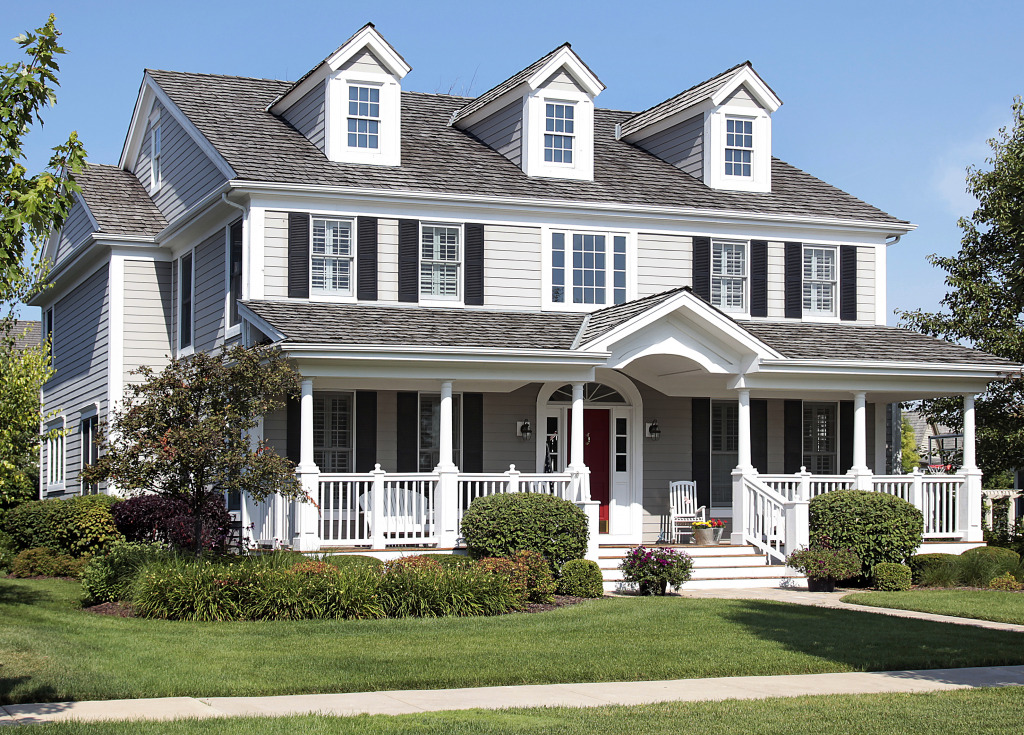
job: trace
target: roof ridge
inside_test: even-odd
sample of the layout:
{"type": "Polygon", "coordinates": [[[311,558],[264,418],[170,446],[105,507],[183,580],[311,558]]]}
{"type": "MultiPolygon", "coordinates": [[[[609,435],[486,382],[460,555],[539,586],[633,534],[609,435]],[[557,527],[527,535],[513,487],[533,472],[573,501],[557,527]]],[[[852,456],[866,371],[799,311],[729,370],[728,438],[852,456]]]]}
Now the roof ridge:
{"type": "Polygon", "coordinates": [[[148,73],[169,74],[188,76],[197,76],[228,79],[235,79],[249,81],[255,81],[272,82],[286,84],[293,84],[290,80],[227,74],[222,74],[206,72],[197,72],[163,69],[155,69],[145,68],[144,72],[148,73]]]}

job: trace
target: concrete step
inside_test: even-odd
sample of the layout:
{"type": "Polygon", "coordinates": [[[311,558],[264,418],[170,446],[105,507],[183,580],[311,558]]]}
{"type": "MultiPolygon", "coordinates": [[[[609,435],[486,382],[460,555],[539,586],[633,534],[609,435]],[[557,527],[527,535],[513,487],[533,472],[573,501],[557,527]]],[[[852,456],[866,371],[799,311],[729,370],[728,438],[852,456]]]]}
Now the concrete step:
{"type": "MultiPolygon", "coordinates": [[[[662,546],[655,548],[670,548],[674,550],[687,553],[691,557],[697,557],[727,555],[748,555],[757,553],[753,546],[736,546],[725,544],[710,546],[684,545],[662,546]]],[[[599,545],[599,558],[621,558],[635,546],[626,545],[599,545]]]]}
{"type": "MultiPolygon", "coordinates": [[[[784,567],[763,565],[759,566],[723,567],[693,568],[690,579],[699,580],[735,578],[733,579],[750,578],[763,578],[768,579],[787,575],[784,567]]],[[[602,569],[603,580],[607,582],[618,582],[624,577],[619,569],[602,569]]]]}
{"type": "MultiPolygon", "coordinates": [[[[682,585],[681,590],[696,589],[770,588],[785,587],[792,587],[801,588],[806,587],[806,577],[790,570],[786,571],[784,567],[766,567],[765,569],[775,571],[772,576],[714,576],[694,578],[682,585]]],[[[603,585],[605,592],[636,592],[635,586],[623,582],[617,579],[608,579],[606,576],[603,585]]]]}

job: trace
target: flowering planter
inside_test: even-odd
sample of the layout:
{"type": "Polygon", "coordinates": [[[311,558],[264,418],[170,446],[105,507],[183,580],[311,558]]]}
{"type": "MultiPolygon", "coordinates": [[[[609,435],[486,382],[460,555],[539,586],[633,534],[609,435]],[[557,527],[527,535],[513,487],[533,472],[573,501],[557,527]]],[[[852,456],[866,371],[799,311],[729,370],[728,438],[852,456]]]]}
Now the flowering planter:
{"type": "Polygon", "coordinates": [[[808,585],[808,591],[815,592],[834,592],[835,588],[836,580],[825,578],[817,578],[809,577],[807,581],[808,585]]]}
{"type": "Polygon", "coordinates": [[[715,542],[715,529],[711,528],[696,528],[693,532],[694,543],[698,545],[713,545],[715,542]]]}
{"type": "Polygon", "coordinates": [[[724,531],[724,527],[713,528],[714,534],[714,538],[713,540],[715,544],[720,544],[724,531]]]}

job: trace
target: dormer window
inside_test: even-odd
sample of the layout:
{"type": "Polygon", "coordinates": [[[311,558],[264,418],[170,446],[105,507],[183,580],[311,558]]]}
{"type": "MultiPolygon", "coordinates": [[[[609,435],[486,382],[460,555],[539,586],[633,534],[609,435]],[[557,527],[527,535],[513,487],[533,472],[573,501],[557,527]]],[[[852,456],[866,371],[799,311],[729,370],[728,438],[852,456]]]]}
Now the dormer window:
{"type": "Polygon", "coordinates": [[[547,102],[546,108],[544,147],[544,162],[573,164],[573,152],[575,135],[574,120],[574,105],[570,103],[555,103],[547,102]]]}
{"type": "Polygon", "coordinates": [[[752,177],[753,131],[753,121],[735,118],[726,118],[725,176],[752,177]]]}
{"type": "Polygon", "coordinates": [[[379,149],[380,119],[380,91],[378,87],[349,85],[348,133],[348,146],[353,148],[372,149],[379,149]]]}

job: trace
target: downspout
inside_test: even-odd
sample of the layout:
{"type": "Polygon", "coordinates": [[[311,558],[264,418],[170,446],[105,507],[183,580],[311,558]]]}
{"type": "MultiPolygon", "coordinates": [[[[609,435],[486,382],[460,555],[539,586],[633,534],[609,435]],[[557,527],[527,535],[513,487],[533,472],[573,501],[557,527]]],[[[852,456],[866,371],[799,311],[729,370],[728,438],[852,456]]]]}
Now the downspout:
{"type": "Polygon", "coordinates": [[[885,242],[886,247],[894,245],[900,242],[902,235],[895,235],[889,237],[894,238],[890,240],[887,238],[885,242]]]}

